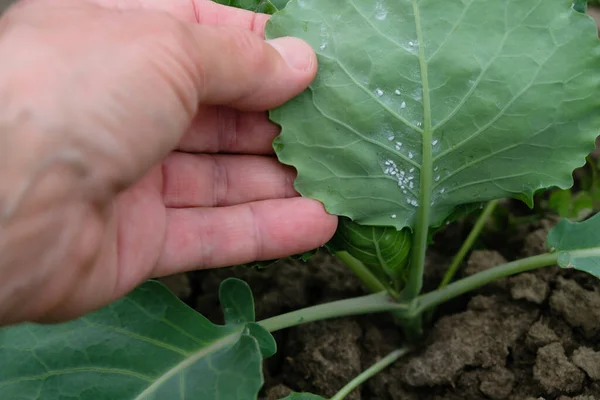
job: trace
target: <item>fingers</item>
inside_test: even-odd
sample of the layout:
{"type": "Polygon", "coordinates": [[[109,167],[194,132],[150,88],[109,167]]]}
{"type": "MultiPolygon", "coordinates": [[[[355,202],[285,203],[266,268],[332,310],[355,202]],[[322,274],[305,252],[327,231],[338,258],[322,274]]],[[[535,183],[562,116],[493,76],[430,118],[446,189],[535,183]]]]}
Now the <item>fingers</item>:
{"type": "Polygon", "coordinates": [[[265,14],[254,13],[249,11],[232,7],[228,7],[214,2],[210,0],[144,0],[131,1],[115,0],[87,0],[104,7],[121,10],[126,10],[139,9],[161,11],[166,12],[175,17],[183,21],[211,25],[234,26],[248,30],[258,35],[259,37],[264,38],[264,28],[269,16],[265,14]]]}
{"type": "Polygon", "coordinates": [[[194,269],[235,265],[256,260],[268,260],[287,256],[316,248],[327,242],[336,230],[337,218],[326,213],[320,202],[304,198],[295,198],[264,201],[222,208],[173,209],[168,210],[166,239],[162,254],[153,275],[162,276],[194,269]]]}
{"type": "Polygon", "coordinates": [[[190,62],[190,70],[194,75],[192,80],[196,85],[200,104],[227,105],[238,109],[250,111],[263,111],[281,105],[304,90],[315,77],[317,64],[315,53],[307,43],[299,39],[290,37],[279,38],[266,42],[247,30],[225,27],[210,27],[201,25],[189,30],[193,33],[187,52],[190,62]]]}
{"type": "Polygon", "coordinates": [[[237,153],[262,155],[273,154],[273,148],[272,143],[274,139],[280,132],[280,128],[268,120],[267,112],[240,112],[228,107],[216,106],[201,106],[190,128],[180,142],[178,149],[185,152],[226,153],[237,153]]]}
{"type": "Polygon", "coordinates": [[[172,153],[163,164],[163,194],[165,206],[173,208],[196,207],[217,207],[234,205],[253,201],[294,197],[299,196],[292,186],[295,176],[294,170],[281,164],[274,158],[257,156],[205,155],[195,155],[183,153],[172,153]]]}
{"type": "MultiPolygon", "coordinates": [[[[198,94],[199,103],[218,105],[228,105],[242,109],[263,111],[280,105],[305,89],[315,76],[317,63],[315,53],[306,42],[295,38],[281,38],[266,42],[263,39],[267,16],[216,4],[209,0],[178,0],[171,2],[156,0],[145,0],[126,2],[115,0],[90,0],[109,9],[140,9],[166,12],[186,25],[184,36],[178,33],[176,43],[181,47],[173,50],[178,57],[179,66],[171,66],[170,70],[183,70],[188,72],[198,94]]],[[[163,32],[156,37],[173,37],[173,32],[163,32]]],[[[173,88],[179,92],[186,93],[189,88],[173,88]]],[[[172,25],[164,23],[163,30],[172,25]]]]}

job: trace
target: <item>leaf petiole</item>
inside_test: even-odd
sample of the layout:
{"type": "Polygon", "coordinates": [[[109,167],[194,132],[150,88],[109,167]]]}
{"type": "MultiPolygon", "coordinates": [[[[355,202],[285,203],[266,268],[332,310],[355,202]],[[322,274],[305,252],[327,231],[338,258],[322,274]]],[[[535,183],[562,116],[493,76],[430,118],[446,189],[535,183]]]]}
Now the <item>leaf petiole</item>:
{"type": "Polygon", "coordinates": [[[335,256],[345,264],[364,284],[371,292],[376,293],[386,291],[388,290],[378,278],[360,261],[345,251],[335,251],[335,256]]]}
{"type": "Polygon", "coordinates": [[[500,265],[475,274],[457,281],[444,287],[420,296],[414,300],[414,305],[411,309],[411,313],[418,315],[449,300],[480,287],[491,282],[508,276],[557,264],[558,260],[558,253],[547,253],[540,255],[534,256],[500,265]]]}
{"type": "Polygon", "coordinates": [[[270,332],[272,332],[291,327],[310,322],[327,319],[380,312],[407,312],[409,304],[403,303],[398,303],[393,300],[387,292],[378,293],[349,299],[341,300],[309,307],[272,317],[259,322],[261,326],[270,332]]]}
{"type": "Polygon", "coordinates": [[[452,280],[467,254],[472,248],[484,227],[488,219],[492,214],[498,204],[498,200],[493,200],[488,202],[483,211],[478,218],[471,231],[452,261],[450,266],[446,272],[439,286],[440,289],[448,285],[452,280]]]}
{"type": "MultiPolygon", "coordinates": [[[[547,253],[540,255],[534,256],[500,265],[452,283],[444,287],[420,296],[408,302],[397,302],[386,292],[382,292],[364,296],[327,303],[305,308],[269,318],[257,323],[270,332],[276,331],[310,322],[341,317],[381,312],[392,312],[408,321],[418,318],[426,311],[445,302],[482,286],[500,278],[557,264],[559,253],[547,253]]],[[[578,250],[572,253],[577,254],[578,250]]]]}
{"type": "Polygon", "coordinates": [[[411,350],[407,346],[393,351],[378,361],[352,380],[329,400],[342,400],[363,383],[405,355],[411,350]]]}

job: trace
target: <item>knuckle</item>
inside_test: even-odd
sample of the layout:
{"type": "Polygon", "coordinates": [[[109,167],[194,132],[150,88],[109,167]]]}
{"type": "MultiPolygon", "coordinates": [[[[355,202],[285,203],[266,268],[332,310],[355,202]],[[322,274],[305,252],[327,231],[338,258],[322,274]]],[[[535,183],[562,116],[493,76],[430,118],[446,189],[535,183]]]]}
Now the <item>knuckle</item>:
{"type": "Polygon", "coordinates": [[[249,70],[254,70],[258,68],[262,68],[266,66],[267,56],[267,50],[263,41],[252,32],[238,28],[229,30],[229,40],[234,52],[243,56],[243,62],[249,70]]]}

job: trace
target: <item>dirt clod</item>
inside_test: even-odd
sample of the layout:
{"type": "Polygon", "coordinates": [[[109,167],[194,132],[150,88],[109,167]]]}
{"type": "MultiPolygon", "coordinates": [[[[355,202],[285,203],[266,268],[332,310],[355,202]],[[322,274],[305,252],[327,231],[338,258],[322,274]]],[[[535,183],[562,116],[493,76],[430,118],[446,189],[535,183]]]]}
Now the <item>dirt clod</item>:
{"type": "Polygon", "coordinates": [[[527,333],[526,340],[526,344],[529,348],[534,350],[538,348],[549,344],[554,342],[558,342],[559,338],[556,334],[543,320],[539,320],[533,324],[527,333]]]}
{"type": "Polygon", "coordinates": [[[526,300],[538,304],[542,304],[546,299],[549,293],[549,287],[548,282],[540,278],[535,273],[524,273],[510,278],[509,281],[510,290],[512,298],[516,300],[526,300]]]}
{"type": "Polygon", "coordinates": [[[572,356],[572,360],[574,364],[586,372],[589,377],[594,380],[600,380],[600,352],[597,352],[590,348],[586,347],[581,347],[574,351],[572,356]]]}
{"type": "Polygon", "coordinates": [[[581,329],[586,338],[591,338],[600,333],[600,293],[584,289],[577,282],[559,277],[557,280],[557,287],[552,294],[550,298],[550,306],[552,310],[563,318],[573,327],[581,329]]]}
{"type": "MultiPolygon", "coordinates": [[[[471,254],[467,261],[467,265],[464,271],[465,276],[472,275],[476,273],[481,272],[496,266],[506,263],[507,261],[499,252],[491,250],[474,250],[471,254]]],[[[505,278],[493,282],[487,285],[489,287],[501,288],[502,289],[506,288],[507,283],[507,279],[505,278]]]]}
{"type": "MultiPolygon", "coordinates": [[[[285,351],[288,356],[284,364],[283,369],[290,385],[295,385],[303,391],[322,394],[328,397],[332,396],[352,379],[362,372],[361,355],[359,344],[362,334],[361,326],[354,320],[343,319],[315,323],[301,326],[291,332],[285,351]]],[[[356,390],[346,398],[352,400],[361,399],[360,390],[356,390]]]]}
{"type": "Polygon", "coordinates": [[[479,376],[481,382],[479,388],[484,395],[494,400],[499,400],[506,399],[511,393],[513,389],[515,381],[515,376],[511,371],[503,367],[496,367],[487,371],[483,371],[479,376]]]}
{"type": "Polygon", "coordinates": [[[519,336],[525,333],[537,316],[537,312],[513,303],[505,304],[496,296],[476,296],[471,302],[468,310],[462,313],[441,318],[433,329],[430,338],[431,344],[422,352],[406,361],[399,378],[406,384],[416,387],[422,387],[453,383],[465,368],[478,366],[485,368],[504,366],[509,353],[509,349],[519,336]]]}
{"type": "Polygon", "coordinates": [[[283,398],[287,396],[291,393],[291,389],[286,386],[282,384],[277,385],[270,388],[266,391],[266,396],[265,400],[278,400],[283,398]]]}
{"type": "Polygon", "coordinates": [[[561,343],[552,343],[539,349],[534,367],[534,377],[549,396],[558,393],[572,393],[580,391],[585,377],[582,371],[580,370],[568,360],[563,347],[561,343]]]}
{"type": "Polygon", "coordinates": [[[530,233],[525,237],[523,247],[522,254],[524,257],[528,257],[538,255],[547,252],[548,250],[546,242],[547,234],[551,227],[545,227],[536,230],[530,233]]]}

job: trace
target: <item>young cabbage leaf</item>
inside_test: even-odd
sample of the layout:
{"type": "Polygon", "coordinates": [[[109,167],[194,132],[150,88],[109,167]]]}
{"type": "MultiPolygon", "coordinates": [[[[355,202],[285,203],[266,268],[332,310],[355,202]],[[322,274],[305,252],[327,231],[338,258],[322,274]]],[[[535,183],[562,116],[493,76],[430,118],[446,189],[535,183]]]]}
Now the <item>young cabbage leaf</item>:
{"type": "Polygon", "coordinates": [[[355,258],[363,263],[382,283],[396,291],[400,291],[404,286],[408,274],[409,258],[412,241],[411,234],[408,229],[397,230],[392,227],[383,227],[359,225],[346,218],[340,218],[336,232],[328,246],[333,251],[341,250],[346,251],[355,258]]]}
{"type": "Polygon", "coordinates": [[[590,17],[573,10],[571,0],[543,0],[523,1],[501,0],[293,0],[267,22],[267,38],[291,35],[305,39],[318,52],[319,74],[307,90],[286,104],[271,111],[271,118],[283,128],[273,147],[281,161],[298,169],[296,188],[302,195],[320,200],[330,213],[345,216],[360,224],[402,228],[420,225],[438,226],[460,205],[507,197],[520,199],[531,205],[535,190],[552,186],[567,188],[572,185],[572,170],[584,164],[586,155],[593,149],[600,121],[599,105],[600,55],[596,25],[590,17]]]}
{"type": "Polygon", "coordinates": [[[572,222],[566,219],[561,220],[554,229],[549,232],[547,239],[547,244],[550,249],[558,252],[558,262],[561,267],[581,270],[600,278],[600,213],[582,222],[572,222]]]}
{"type": "Polygon", "coordinates": [[[270,333],[255,323],[252,295],[248,286],[243,281],[228,279],[222,283],[220,294],[227,325],[215,325],[180,301],[162,285],[156,282],[149,282],[136,289],[124,298],[96,312],[71,322],[55,325],[26,324],[0,329],[0,398],[5,399],[75,399],[84,400],[203,399],[255,400],[263,383],[262,366],[263,355],[268,356],[275,352],[275,342],[270,333]]]}

